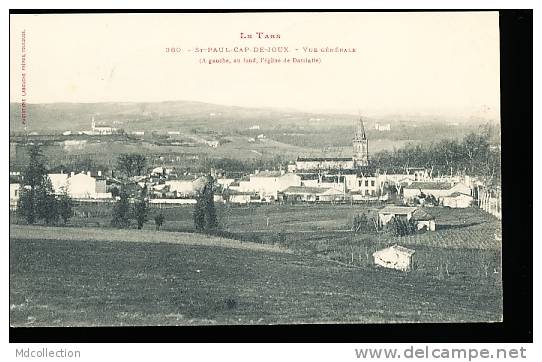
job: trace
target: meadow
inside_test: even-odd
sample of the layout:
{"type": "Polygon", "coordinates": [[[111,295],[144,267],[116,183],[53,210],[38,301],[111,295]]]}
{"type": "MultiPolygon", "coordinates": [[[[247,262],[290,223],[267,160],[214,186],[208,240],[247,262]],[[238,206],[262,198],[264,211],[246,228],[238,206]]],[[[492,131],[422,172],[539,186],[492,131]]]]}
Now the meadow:
{"type": "Polygon", "coordinates": [[[161,230],[156,231],[151,218],[142,230],[119,230],[109,227],[111,207],[87,205],[76,207],[76,215],[67,226],[53,227],[20,225],[14,216],[10,229],[10,322],[16,326],[161,325],[318,323],[458,322],[463,321],[500,321],[502,316],[501,246],[494,235],[500,233],[500,221],[475,208],[464,210],[434,207],[429,210],[437,219],[437,231],[401,237],[370,233],[354,233],[350,229],[353,216],[357,213],[372,211],[375,205],[257,205],[246,206],[216,205],[221,227],[215,236],[193,233],[192,206],[152,208],[150,216],[161,211],[167,219],[161,230]],[[406,273],[374,267],[372,256],[373,251],[395,243],[415,249],[414,270],[406,273]]]}
{"type": "MultiPolygon", "coordinates": [[[[229,204],[216,204],[220,227],[214,234],[228,239],[286,248],[300,255],[308,255],[360,268],[374,268],[372,253],[389,245],[398,244],[414,249],[416,253],[414,272],[442,279],[467,279],[486,278],[493,283],[501,283],[501,243],[498,238],[501,233],[501,222],[477,208],[455,209],[440,207],[426,208],[435,217],[437,226],[436,232],[423,232],[412,235],[396,237],[385,233],[365,232],[355,232],[351,231],[354,215],[362,213],[374,213],[381,206],[361,205],[300,204],[294,205],[261,205],[237,206],[229,204]]],[[[193,206],[155,207],[149,212],[149,219],[143,230],[153,231],[155,227],[152,217],[160,212],[166,217],[160,232],[168,234],[183,232],[194,233],[193,206]]],[[[111,206],[84,204],[76,207],[76,217],[72,218],[68,226],[75,227],[94,227],[115,232],[110,226],[111,206]]]]}
{"type": "Polygon", "coordinates": [[[15,226],[10,232],[10,325],[15,326],[94,326],[320,323],[460,322],[465,321],[499,321],[502,317],[502,290],[486,279],[473,280],[467,284],[461,280],[433,278],[422,274],[346,266],[313,256],[288,252],[281,248],[262,249],[251,243],[246,243],[202,235],[131,230],[122,231],[127,241],[117,241],[117,235],[77,228],[26,226],[15,226]]]}

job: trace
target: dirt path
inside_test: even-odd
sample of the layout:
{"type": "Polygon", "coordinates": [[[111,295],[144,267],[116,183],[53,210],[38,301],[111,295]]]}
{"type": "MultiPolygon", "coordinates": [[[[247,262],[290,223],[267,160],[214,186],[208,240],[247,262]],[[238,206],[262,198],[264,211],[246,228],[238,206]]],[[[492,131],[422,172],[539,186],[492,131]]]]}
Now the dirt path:
{"type": "Polygon", "coordinates": [[[253,250],[270,252],[291,253],[291,251],[287,249],[272,245],[249,242],[245,242],[208,235],[187,233],[141,230],[127,230],[69,227],[53,227],[29,225],[10,225],[10,239],[33,239],[56,240],[74,240],[83,241],[87,240],[102,241],[115,241],[147,243],[166,243],[190,245],[215,246],[230,248],[253,250]]]}

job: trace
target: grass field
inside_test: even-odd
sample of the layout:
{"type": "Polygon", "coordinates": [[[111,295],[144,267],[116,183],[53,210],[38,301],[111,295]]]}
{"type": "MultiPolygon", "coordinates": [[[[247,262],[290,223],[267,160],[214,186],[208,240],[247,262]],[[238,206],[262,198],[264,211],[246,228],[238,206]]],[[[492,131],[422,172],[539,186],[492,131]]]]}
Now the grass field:
{"type": "MultiPolygon", "coordinates": [[[[217,212],[221,226],[219,235],[232,239],[272,246],[278,245],[303,255],[311,255],[359,267],[373,267],[372,253],[381,248],[396,243],[416,250],[416,272],[428,274],[435,277],[465,279],[480,278],[501,279],[501,243],[495,236],[501,233],[500,221],[480,210],[474,208],[458,209],[434,207],[427,210],[436,217],[437,231],[421,233],[402,237],[394,237],[387,234],[374,234],[355,233],[350,231],[352,219],[355,214],[374,210],[376,206],[354,205],[265,205],[242,207],[217,205],[217,212]]],[[[100,226],[103,232],[118,236],[113,240],[122,241],[124,237],[123,232],[110,228],[110,209],[102,205],[98,206],[85,205],[77,208],[91,217],[76,217],[69,222],[73,226],[100,226]]],[[[162,228],[169,235],[178,232],[194,232],[193,223],[193,206],[182,206],[150,210],[152,215],[160,211],[165,215],[166,221],[162,228]]],[[[145,226],[145,230],[153,231],[153,222],[149,221],[145,226]]]]}
{"type": "Polygon", "coordinates": [[[500,320],[502,307],[501,247],[493,235],[500,232],[500,221],[476,209],[459,210],[435,207],[429,210],[437,219],[437,231],[396,238],[379,234],[358,234],[348,231],[353,215],[371,208],[358,205],[268,205],[245,207],[231,207],[220,205],[217,209],[225,238],[192,233],[192,206],[159,209],[167,218],[161,231],[155,232],[152,222],[148,222],[143,230],[117,230],[109,227],[109,209],[85,206],[91,215],[72,219],[69,227],[10,225],[10,313],[12,325],[120,325],[149,324],[156,325],[333,322],[391,322],[491,321],[500,320]],[[372,252],[394,242],[416,249],[414,270],[408,273],[378,269],[373,266],[372,252]]]}
{"type": "Polygon", "coordinates": [[[369,268],[364,269],[345,266],[312,256],[286,252],[282,249],[262,249],[251,243],[239,248],[239,242],[207,236],[161,232],[150,238],[151,231],[122,231],[128,241],[119,241],[105,233],[92,233],[85,229],[12,226],[10,237],[10,323],[15,326],[161,325],[220,324],[254,324],[340,322],[346,323],[495,321],[502,319],[501,288],[489,279],[474,279],[466,283],[461,280],[432,278],[420,273],[405,273],[369,268]],[[37,232],[44,236],[36,238],[37,232]]]}

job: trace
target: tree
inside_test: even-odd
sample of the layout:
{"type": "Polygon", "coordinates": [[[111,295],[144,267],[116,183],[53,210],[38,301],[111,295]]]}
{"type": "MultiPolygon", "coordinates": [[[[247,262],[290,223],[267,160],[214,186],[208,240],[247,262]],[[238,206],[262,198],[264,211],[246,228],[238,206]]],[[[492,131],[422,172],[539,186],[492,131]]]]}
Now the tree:
{"type": "Polygon", "coordinates": [[[112,196],[113,197],[115,198],[120,196],[120,192],[118,187],[114,186],[113,186],[110,191],[112,196]]]}
{"type": "Polygon", "coordinates": [[[58,203],[53,191],[52,184],[48,178],[40,185],[35,186],[34,191],[35,189],[34,197],[35,195],[36,215],[37,219],[41,219],[45,221],[48,225],[56,223],[60,215],[59,214],[58,203]]]}
{"type": "Polygon", "coordinates": [[[149,209],[147,200],[143,198],[141,198],[141,199],[135,202],[134,205],[133,214],[137,224],[139,230],[142,229],[142,228],[144,224],[147,220],[148,212],[149,209]]]}
{"type": "Polygon", "coordinates": [[[54,221],[56,210],[50,197],[54,199],[52,187],[49,179],[47,175],[47,170],[45,164],[45,159],[39,146],[37,145],[29,145],[29,162],[22,175],[21,192],[18,208],[19,214],[24,217],[28,224],[32,224],[41,219],[45,219],[49,223],[54,221]]]}
{"type": "Polygon", "coordinates": [[[206,230],[216,229],[218,225],[217,217],[214,202],[213,178],[209,177],[208,183],[206,185],[204,190],[205,200],[205,224],[206,230]]]}
{"type": "Polygon", "coordinates": [[[200,231],[204,230],[205,224],[205,209],[204,207],[202,198],[198,195],[193,216],[194,218],[194,223],[196,231],[200,231]]]}
{"type": "Polygon", "coordinates": [[[146,163],[147,161],[145,155],[134,153],[129,154],[122,154],[118,157],[117,162],[117,168],[127,176],[130,177],[137,175],[141,175],[145,171],[146,167],[146,163]]]}
{"type": "Polygon", "coordinates": [[[73,216],[73,202],[69,195],[64,191],[59,197],[57,201],[58,212],[64,223],[65,225],[69,219],[73,216]]]}
{"type": "Polygon", "coordinates": [[[209,231],[217,228],[218,224],[214,201],[214,179],[210,176],[205,177],[205,183],[197,193],[196,202],[194,213],[194,222],[196,230],[200,231],[204,230],[209,231]]]}
{"type": "Polygon", "coordinates": [[[33,224],[36,220],[34,199],[34,190],[27,188],[22,185],[17,207],[17,213],[25,219],[28,224],[33,224]]]}
{"type": "Polygon", "coordinates": [[[365,214],[358,214],[354,216],[352,231],[353,230],[354,232],[371,233],[375,232],[375,229],[373,221],[365,214]]]}
{"type": "Polygon", "coordinates": [[[121,189],[119,199],[115,205],[113,211],[112,226],[119,228],[126,228],[130,225],[129,215],[130,207],[128,197],[128,195],[124,189],[121,189]]]}
{"type": "Polygon", "coordinates": [[[165,220],[164,214],[160,213],[156,215],[155,215],[154,219],[157,232],[163,224],[165,220]]]}
{"type": "Polygon", "coordinates": [[[394,216],[390,220],[386,225],[385,231],[394,236],[406,236],[412,234],[416,231],[416,225],[412,219],[408,220],[403,218],[394,216]]]}

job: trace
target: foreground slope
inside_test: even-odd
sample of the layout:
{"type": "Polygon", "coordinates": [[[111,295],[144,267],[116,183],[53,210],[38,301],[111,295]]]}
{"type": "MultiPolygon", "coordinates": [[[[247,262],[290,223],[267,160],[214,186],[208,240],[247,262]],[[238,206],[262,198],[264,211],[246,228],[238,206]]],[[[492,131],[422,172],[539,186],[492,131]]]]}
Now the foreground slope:
{"type": "Polygon", "coordinates": [[[501,291],[494,285],[443,280],[383,270],[350,268],[311,257],[296,255],[274,247],[190,234],[170,233],[154,233],[156,239],[135,230],[118,232],[109,230],[102,234],[79,228],[42,228],[17,226],[12,228],[10,236],[10,323],[15,326],[165,325],[208,324],[251,324],[339,322],[347,323],[477,321],[496,321],[502,319],[501,291]]]}

